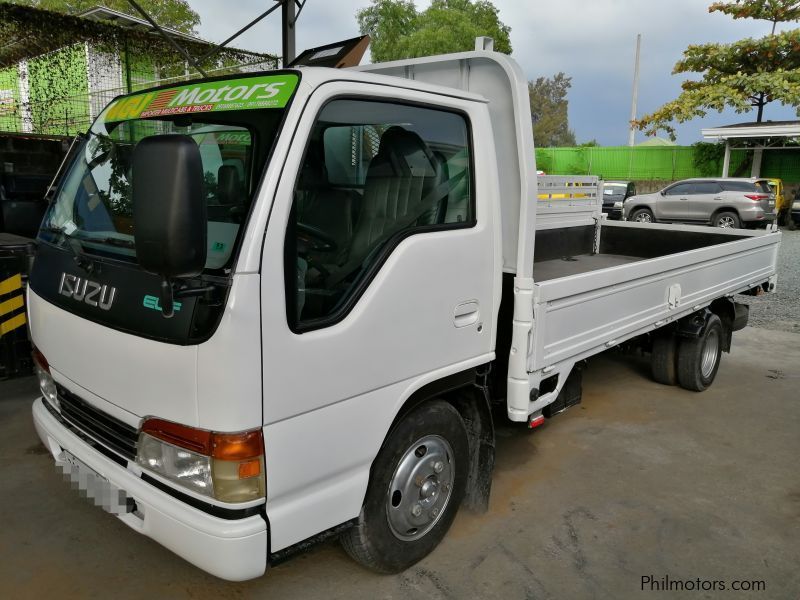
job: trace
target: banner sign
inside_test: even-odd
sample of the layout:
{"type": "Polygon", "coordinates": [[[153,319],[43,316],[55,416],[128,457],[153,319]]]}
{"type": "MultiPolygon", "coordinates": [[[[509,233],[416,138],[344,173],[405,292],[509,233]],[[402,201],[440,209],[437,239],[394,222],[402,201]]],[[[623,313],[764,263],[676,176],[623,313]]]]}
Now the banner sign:
{"type": "Polygon", "coordinates": [[[298,76],[293,74],[283,74],[266,76],[204,82],[142,93],[118,99],[111,103],[102,118],[106,122],[111,122],[183,114],[285,107],[291,98],[297,85],[298,76]]]}

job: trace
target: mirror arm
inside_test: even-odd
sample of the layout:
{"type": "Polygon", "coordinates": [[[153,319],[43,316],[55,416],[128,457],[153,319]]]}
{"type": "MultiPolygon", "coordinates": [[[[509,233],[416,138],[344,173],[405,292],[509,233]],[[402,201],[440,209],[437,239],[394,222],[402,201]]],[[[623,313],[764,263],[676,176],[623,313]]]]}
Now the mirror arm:
{"type": "Polygon", "coordinates": [[[160,297],[160,303],[162,315],[163,317],[168,319],[174,317],[174,296],[172,286],[172,282],[168,277],[164,277],[161,282],[160,297]]]}
{"type": "Polygon", "coordinates": [[[213,285],[207,285],[207,286],[195,288],[186,287],[182,287],[175,291],[174,296],[176,298],[182,298],[204,296],[209,299],[218,286],[213,285]]]}

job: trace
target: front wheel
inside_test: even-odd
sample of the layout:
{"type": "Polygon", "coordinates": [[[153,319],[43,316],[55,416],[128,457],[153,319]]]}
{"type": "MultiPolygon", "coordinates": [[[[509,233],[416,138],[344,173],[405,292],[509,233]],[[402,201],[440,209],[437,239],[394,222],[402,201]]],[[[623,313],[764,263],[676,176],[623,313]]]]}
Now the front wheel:
{"type": "Polygon", "coordinates": [[[439,543],[450,527],[465,493],[469,456],[467,435],[461,416],[451,404],[437,400],[425,404],[413,410],[398,423],[388,437],[374,462],[365,501],[356,525],[342,534],[341,541],[346,552],[360,564],[380,573],[398,573],[408,568],[429,554],[439,543]]]}
{"type": "Polygon", "coordinates": [[[698,391],[703,391],[711,385],[716,375],[720,365],[723,343],[723,336],[724,332],[721,320],[717,315],[711,315],[701,335],[697,338],[681,338],[678,350],[677,377],[679,385],[687,390],[698,391]]]}
{"type": "Polygon", "coordinates": [[[648,209],[641,208],[643,209],[638,209],[633,212],[630,218],[630,220],[634,222],[647,223],[654,223],[655,219],[653,213],[648,209]]]}
{"type": "Polygon", "coordinates": [[[724,228],[740,228],[741,224],[739,217],[735,212],[725,211],[717,214],[712,221],[713,227],[724,228]]]}

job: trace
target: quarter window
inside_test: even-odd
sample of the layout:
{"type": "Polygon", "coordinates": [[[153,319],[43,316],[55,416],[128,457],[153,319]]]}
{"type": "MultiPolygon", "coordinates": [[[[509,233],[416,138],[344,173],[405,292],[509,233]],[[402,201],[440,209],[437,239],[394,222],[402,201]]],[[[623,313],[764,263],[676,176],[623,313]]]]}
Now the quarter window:
{"type": "Polygon", "coordinates": [[[285,248],[288,319],[293,328],[303,330],[324,326],[341,319],[394,246],[407,235],[442,229],[471,226],[475,221],[471,184],[470,136],[466,117],[457,113],[403,104],[347,99],[331,101],[320,113],[313,129],[294,190],[293,205],[287,230],[285,248]]]}

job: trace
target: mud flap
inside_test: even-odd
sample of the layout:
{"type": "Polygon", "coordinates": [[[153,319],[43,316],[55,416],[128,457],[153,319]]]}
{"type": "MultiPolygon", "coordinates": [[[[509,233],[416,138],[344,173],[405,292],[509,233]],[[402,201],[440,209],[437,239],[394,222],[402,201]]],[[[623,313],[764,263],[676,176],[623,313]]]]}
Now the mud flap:
{"type": "Polygon", "coordinates": [[[543,408],[542,413],[546,418],[550,418],[581,402],[582,396],[582,369],[576,365],[572,370],[555,401],[543,408]]]}

